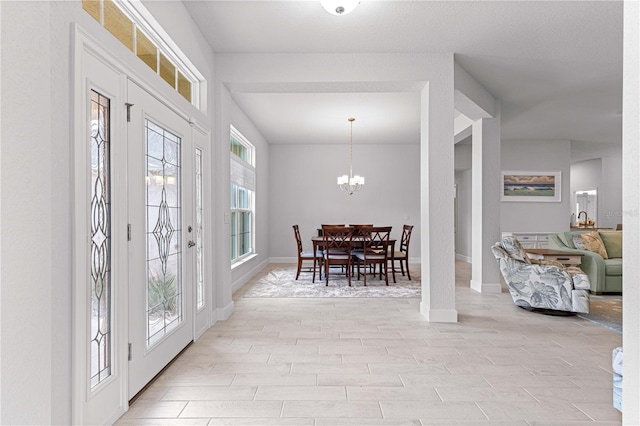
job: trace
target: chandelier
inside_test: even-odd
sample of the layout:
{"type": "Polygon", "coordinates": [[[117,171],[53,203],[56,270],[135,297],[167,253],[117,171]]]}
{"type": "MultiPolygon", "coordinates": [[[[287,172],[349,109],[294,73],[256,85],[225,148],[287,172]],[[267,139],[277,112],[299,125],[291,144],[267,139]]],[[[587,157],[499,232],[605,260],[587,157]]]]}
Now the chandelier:
{"type": "Polygon", "coordinates": [[[364,177],[358,175],[354,176],[352,168],[352,156],[353,147],[352,149],[353,141],[352,133],[353,123],[356,119],[352,117],[348,118],[348,120],[350,123],[350,160],[349,175],[345,175],[337,177],[337,183],[340,189],[346,191],[349,195],[353,195],[353,193],[360,190],[364,185],[365,181],[364,177]]]}

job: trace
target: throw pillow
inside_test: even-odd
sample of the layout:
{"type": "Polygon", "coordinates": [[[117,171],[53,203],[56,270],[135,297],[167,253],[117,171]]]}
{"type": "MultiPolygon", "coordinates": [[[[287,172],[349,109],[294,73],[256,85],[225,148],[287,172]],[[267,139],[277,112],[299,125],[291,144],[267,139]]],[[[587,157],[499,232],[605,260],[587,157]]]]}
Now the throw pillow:
{"type": "Polygon", "coordinates": [[[618,231],[610,231],[606,232],[598,232],[603,242],[609,258],[622,258],[622,232],[618,231]]]}
{"type": "Polygon", "coordinates": [[[596,253],[603,257],[604,259],[608,259],[608,255],[603,242],[598,233],[594,231],[588,233],[573,235],[573,242],[576,248],[578,249],[591,251],[596,253]]]}

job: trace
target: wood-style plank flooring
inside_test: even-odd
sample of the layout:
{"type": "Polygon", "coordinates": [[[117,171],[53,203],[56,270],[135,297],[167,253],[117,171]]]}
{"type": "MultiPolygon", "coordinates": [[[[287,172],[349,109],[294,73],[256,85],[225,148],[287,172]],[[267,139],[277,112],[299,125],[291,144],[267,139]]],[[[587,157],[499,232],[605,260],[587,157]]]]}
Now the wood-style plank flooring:
{"type": "Polygon", "coordinates": [[[485,295],[469,290],[470,264],[456,262],[456,306],[459,323],[429,323],[419,312],[419,299],[307,299],[299,298],[277,299],[242,298],[252,281],[234,294],[235,312],[227,321],[218,322],[180,356],[132,405],[129,411],[118,421],[119,425],[293,425],[302,426],[365,425],[620,425],[622,416],[612,407],[611,349],[621,345],[621,335],[578,317],[556,317],[527,312],[514,306],[508,293],[485,295]]]}

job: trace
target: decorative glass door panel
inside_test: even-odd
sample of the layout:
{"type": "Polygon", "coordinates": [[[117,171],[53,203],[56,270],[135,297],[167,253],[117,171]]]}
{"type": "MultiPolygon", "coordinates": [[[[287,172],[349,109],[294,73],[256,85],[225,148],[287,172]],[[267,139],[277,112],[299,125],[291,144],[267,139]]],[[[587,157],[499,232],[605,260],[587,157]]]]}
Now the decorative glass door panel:
{"type": "Polygon", "coordinates": [[[90,201],[91,220],[90,269],[91,318],[90,333],[90,386],[93,388],[111,375],[112,344],[111,327],[112,298],[111,293],[111,259],[110,162],[110,99],[93,90],[91,94],[90,121],[90,137],[91,161],[90,184],[91,192],[90,201]]]}
{"type": "Polygon", "coordinates": [[[203,242],[204,238],[203,219],[203,165],[202,150],[199,148],[195,148],[195,197],[196,225],[195,227],[196,237],[196,301],[198,311],[205,306],[204,295],[204,276],[203,253],[203,242]]]}
{"type": "Polygon", "coordinates": [[[183,320],[181,258],[181,228],[180,159],[181,139],[167,130],[147,119],[145,124],[146,148],[146,168],[147,253],[147,345],[151,346],[174,328],[183,320]]]}

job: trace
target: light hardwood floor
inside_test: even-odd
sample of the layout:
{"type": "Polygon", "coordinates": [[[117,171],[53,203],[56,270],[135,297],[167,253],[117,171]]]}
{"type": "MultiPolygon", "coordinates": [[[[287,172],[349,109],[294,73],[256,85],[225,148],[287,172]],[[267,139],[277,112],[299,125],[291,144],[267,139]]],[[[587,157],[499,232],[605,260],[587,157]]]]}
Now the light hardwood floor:
{"type": "Polygon", "coordinates": [[[622,416],[612,407],[611,349],[621,345],[622,335],[577,317],[554,317],[524,311],[514,306],[508,293],[484,296],[469,289],[470,264],[456,262],[456,306],[459,323],[429,323],[419,312],[419,299],[258,299],[241,297],[251,282],[234,294],[235,312],[229,320],[215,324],[139,397],[117,424],[124,425],[174,424],[179,425],[433,425],[451,424],[479,425],[620,425],[622,416]]]}

